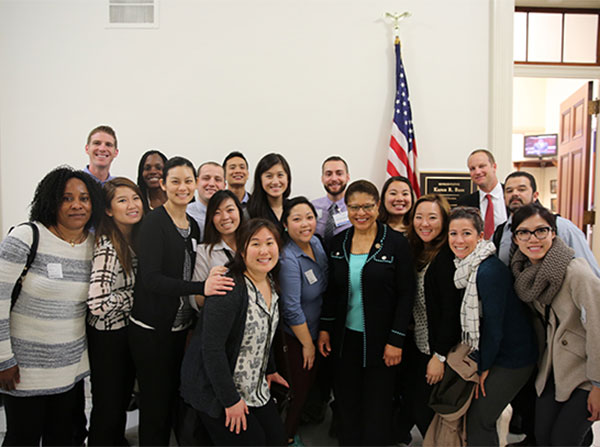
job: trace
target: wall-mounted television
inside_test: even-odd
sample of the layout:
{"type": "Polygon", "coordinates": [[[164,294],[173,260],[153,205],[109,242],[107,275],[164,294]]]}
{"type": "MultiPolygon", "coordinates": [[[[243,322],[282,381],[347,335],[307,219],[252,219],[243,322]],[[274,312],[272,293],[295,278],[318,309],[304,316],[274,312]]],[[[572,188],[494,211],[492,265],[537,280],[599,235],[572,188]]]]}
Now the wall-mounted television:
{"type": "Polygon", "coordinates": [[[558,139],[558,134],[544,134],[542,135],[528,135],[524,136],[524,157],[529,158],[554,157],[557,155],[558,139]]]}

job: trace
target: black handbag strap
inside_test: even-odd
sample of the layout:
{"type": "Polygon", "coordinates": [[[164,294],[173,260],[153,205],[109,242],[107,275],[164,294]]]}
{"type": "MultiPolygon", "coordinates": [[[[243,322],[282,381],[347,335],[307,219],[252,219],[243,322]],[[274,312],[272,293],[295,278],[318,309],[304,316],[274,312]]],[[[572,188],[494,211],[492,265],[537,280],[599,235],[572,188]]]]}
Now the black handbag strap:
{"type": "Polygon", "coordinates": [[[33,238],[29,254],[28,254],[25,266],[21,274],[17,280],[11,294],[11,309],[13,308],[17,300],[21,290],[23,281],[36,256],[39,240],[39,229],[34,223],[30,222],[26,222],[19,225],[28,225],[32,230],[33,234],[33,238]]]}

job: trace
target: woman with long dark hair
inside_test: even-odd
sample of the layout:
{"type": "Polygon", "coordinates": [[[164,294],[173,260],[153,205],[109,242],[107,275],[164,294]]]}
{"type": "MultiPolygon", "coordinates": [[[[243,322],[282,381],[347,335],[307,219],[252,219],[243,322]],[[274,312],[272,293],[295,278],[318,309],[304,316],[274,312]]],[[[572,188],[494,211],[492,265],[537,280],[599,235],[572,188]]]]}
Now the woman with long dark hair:
{"type": "Polygon", "coordinates": [[[411,211],[416,200],[414,191],[410,182],[406,177],[400,176],[393,176],[386,180],[382,188],[381,196],[382,197],[379,209],[379,215],[378,219],[382,222],[387,224],[393,229],[407,235],[410,224],[411,211]]]}
{"type": "Polygon", "coordinates": [[[86,302],[88,293],[94,240],[89,228],[97,225],[100,216],[104,211],[100,186],[92,177],[83,172],[64,166],[55,169],[46,175],[37,186],[31,206],[30,220],[39,233],[39,240],[34,260],[24,279],[21,291],[15,302],[11,302],[11,291],[23,271],[28,256],[33,249],[34,229],[25,224],[14,228],[0,245],[0,325],[4,328],[0,333],[0,386],[5,407],[7,430],[3,445],[71,445],[74,428],[73,418],[84,379],[89,373],[89,367],[85,328],[86,302]]]}
{"type": "Polygon", "coordinates": [[[134,295],[134,304],[130,318],[129,337],[140,390],[139,406],[140,410],[139,439],[141,445],[168,445],[179,383],[179,373],[188,329],[192,326],[195,313],[190,305],[189,296],[193,294],[214,294],[230,288],[232,281],[224,276],[210,277],[206,283],[192,280],[199,229],[195,220],[185,213],[187,205],[192,199],[196,188],[196,172],[192,163],[183,157],[172,157],[165,165],[160,183],[167,196],[165,204],[150,212],[142,222],[137,243],[138,273],[134,295]]]}
{"type": "Polygon", "coordinates": [[[289,197],[291,190],[291,171],[288,162],[281,154],[271,153],[266,155],[259,161],[255,170],[253,191],[249,201],[247,209],[251,218],[259,217],[268,219],[275,224],[279,232],[283,233],[283,226],[281,222],[285,200],[289,197]]]}
{"type": "Polygon", "coordinates": [[[140,190],[136,184],[124,177],[116,177],[104,184],[103,190],[106,207],[96,232],[96,241],[94,249],[88,301],[87,332],[91,374],[92,396],[92,406],[88,445],[107,446],[123,445],[126,422],[126,411],[131,395],[135,373],[128,341],[129,316],[132,308],[137,260],[133,247],[134,234],[143,216],[143,205],[140,190]]]}
{"type": "Polygon", "coordinates": [[[414,327],[407,334],[403,355],[401,383],[402,393],[401,417],[399,419],[401,440],[409,439],[411,428],[416,424],[423,438],[434,415],[428,404],[432,386],[440,381],[444,375],[446,357],[451,348],[459,342],[461,333],[459,316],[462,294],[454,285],[454,256],[448,244],[448,231],[450,207],[446,199],[439,194],[429,194],[419,198],[414,205],[408,238],[414,255],[417,283],[415,298],[412,312],[414,327]]]}
{"type": "Polygon", "coordinates": [[[515,280],[515,289],[520,299],[531,306],[545,326],[545,338],[538,343],[546,348],[538,365],[538,372],[535,384],[538,395],[535,414],[535,434],[538,445],[582,445],[594,421],[600,420],[600,282],[584,258],[574,258],[574,251],[556,235],[556,217],[550,211],[538,204],[522,206],[513,216],[512,223],[513,238],[518,247],[510,263],[515,280]]]}
{"type": "Polygon", "coordinates": [[[269,386],[272,381],[288,386],[275,370],[271,352],[271,345],[279,320],[279,291],[277,273],[279,265],[280,236],[273,223],[265,219],[251,219],[240,233],[237,251],[233,261],[228,266],[231,277],[235,279],[235,288],[225,295],[217,297],[207,295],[202,314],[186,353],[182,368],[181,392],[185,401],[197,410],[215,445],[237,445],[250,446],[283,445],[285,441],[284,429],[275,405],[270,395],[269,386]]]}
{"type": "MultiPolygon", "coordinates": [[[[242,206],[234,193],[228,190],[219,190],[208,201],[204,233],[204,242],[198,246],[194,271],[192,281],[205,281],[211,273],[225,274],[226,270],[225,265],[232,260],[237,249],[237,238],[244,221],[242,206]]],[[[190,303],[197,310],[204,304],[204,295],[194,295],[194,300],[190,303]]]]}
{"type": "Polygon", "coordinates": [[[143,154],[138,165],[138,169],[137,184],[140,188],[145,214],[165,203],[167,199],[166,194],[160,187],[160,179],[162,178],[164,166],[167,161],[167,157],[161,152],[155,149],[151,149],[143,154]]]}

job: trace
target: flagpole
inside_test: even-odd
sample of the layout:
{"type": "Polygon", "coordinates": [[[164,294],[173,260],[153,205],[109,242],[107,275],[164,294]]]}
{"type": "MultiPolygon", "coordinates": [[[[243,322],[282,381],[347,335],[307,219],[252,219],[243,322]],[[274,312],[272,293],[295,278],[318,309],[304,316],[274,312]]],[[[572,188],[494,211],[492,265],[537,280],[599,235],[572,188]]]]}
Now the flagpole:
{"type": "Polygon", "coordinates": [[[409,96],[408,85],[401,56],[400,31],[400,21],[412,15],[406,11],[402,13],[394,13],[386,12],[385,17],[392,19],[395,39],[394,48],[396,55],[396,82],[393,118],[390,141],[388,148],[388,158],[386,172],[388,177],[403,176],[409,181],[417,197],[420,197],[420,189],[417,165],[417,145],[413,126],[412,113],[409,96]]]}
{"type": "Polygon", "coordinates": [[[395,44],[400,44],[399,29],[399,22],[411,16],[411,12],[406,11],[402,13],[394,13],[386,12],[385,15],[386,18],[391,18],[393,22],[394,26],[394,30],[395,44]]]}

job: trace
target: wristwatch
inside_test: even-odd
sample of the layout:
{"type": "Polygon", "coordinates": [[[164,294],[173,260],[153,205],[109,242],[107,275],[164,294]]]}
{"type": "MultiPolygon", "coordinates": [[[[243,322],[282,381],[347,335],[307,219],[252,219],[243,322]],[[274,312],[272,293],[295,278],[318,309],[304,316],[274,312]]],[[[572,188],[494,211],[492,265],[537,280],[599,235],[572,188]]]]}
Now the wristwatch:
{"type": "Polygon", "coordinates": [[[446,362],[446,357],[441,355],[436,352],[435,351],[434,355],[439,361],[443,363],[446,362]]]}

